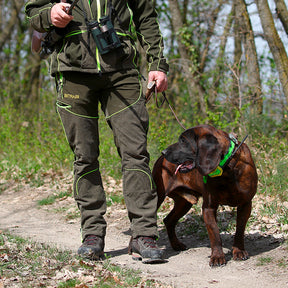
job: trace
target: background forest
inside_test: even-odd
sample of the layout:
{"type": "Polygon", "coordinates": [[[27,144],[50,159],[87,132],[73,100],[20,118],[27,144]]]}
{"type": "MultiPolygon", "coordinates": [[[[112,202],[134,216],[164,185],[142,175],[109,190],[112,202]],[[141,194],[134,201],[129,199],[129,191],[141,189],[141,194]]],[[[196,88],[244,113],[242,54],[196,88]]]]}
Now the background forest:
{"type": "MultiPolygon", "coordinates": [[[[182,124],[187,128],[199,124],[208,123],[228,132],[235,131],[240,140],[249,133],[247,142],[250,146],[259,172],[259,191],[266,194],[277,195],[284,201],[288,199],[287,195],[288,174],[287,169],[288,159],[287,155],[288,125],[287,109],[288,93],[288,61],[286,48],[288,43],[288,13],[286,0],[218,0],[157,0],[155,4],[159,13],[159,20],[165,40],[165,53],[170,65],[168,98],[182,124]]],[[[31,40],[32,30],[24,15],[25,0],[0,0],[0,136],[0,171],[1,179],[13,179],[17,181],[28,181],[33,185],[40,185],[44,174],[49,172],[60,173],[71,171],[73,158],[65,139],[55,108],[55,95],[53,79],[49,75],[49,60],[40,60],[39,56],[31,54],[31,40]]],[[[160,110],[152,100],[148,105],[150,116],[149,146],[152,166],[163,148],[177,140],[179,134],[183,131],[166,104],[160,110]]],[[[101,157],[100,161],[104,175],[110,175],[117,179],[121,177],[119,158],[113,144],[113,137],[102,116],[101,121],[101,157]]],[[[143,76],[147,75],[145,64],[141,60],[140,65],[143,76]]]]}

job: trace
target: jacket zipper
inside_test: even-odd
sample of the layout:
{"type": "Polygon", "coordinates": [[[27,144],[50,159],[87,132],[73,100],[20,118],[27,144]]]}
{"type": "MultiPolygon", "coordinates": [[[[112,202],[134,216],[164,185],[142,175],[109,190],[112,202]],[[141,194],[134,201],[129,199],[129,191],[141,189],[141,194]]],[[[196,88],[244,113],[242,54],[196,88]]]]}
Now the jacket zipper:
{"type": "MultiPolygon", "coordinates": [[[[100,75],[102,74],[100,62],[99,51],[97,47],[96,48],[96,59],[98,71],[100,75]]],[[[99,23],[99,21],[101,17],[101,5],[100,0],[97,0],[97,19],[96,19],[99,23]]]]}

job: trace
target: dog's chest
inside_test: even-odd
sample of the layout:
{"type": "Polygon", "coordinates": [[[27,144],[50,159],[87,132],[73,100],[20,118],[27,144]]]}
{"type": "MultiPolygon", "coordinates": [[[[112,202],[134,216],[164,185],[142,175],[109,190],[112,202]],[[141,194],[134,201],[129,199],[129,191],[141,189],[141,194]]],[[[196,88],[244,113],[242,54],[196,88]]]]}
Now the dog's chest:
{"type": "Polygon", "coordinates": [[[241,193],[237,187],[235,179],[233,173],[231,172],[228,176],[224,174],[222,176],[213,178],[209,178],[206,185],[205,186],[206,193],[204,193],[210,196],[208,197],[218,204],[221,205],[237,206],[239,205],[239,201],[234,200],[239,198],[239,196],[241,193]]]}

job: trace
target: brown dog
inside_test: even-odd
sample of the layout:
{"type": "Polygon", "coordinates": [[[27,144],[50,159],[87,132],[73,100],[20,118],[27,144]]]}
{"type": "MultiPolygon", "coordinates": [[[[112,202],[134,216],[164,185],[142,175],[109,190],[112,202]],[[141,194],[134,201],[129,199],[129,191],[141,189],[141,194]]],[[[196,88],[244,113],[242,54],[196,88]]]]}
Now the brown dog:
{"type": "Polygon", "coordinates": [[[187,130],[180,135],[178,142],[170,146],[161,153],[163,154],[156,162],[153,169],[153,177],[157,187],[158,199],[158,209],[167,195],[174,200],[174,208],[164,220],[170,242],[173,249],[178,250],[183,250],[187,247],[179,241],[175,233],[175,227],[179,219],[189,211],[193,204],[197,203],[199,196],[203,197],[202,213],[209,237],[212,251],[211,253],[210,266],[218,266],[226,264],[225,256],[223,252],[221,239],[216,221],[216,213],[219,205],[228,205],[233,207],[237,207],[237,224],[233,247],[233,260],[244,260],[248,259],[248,254],[244,247],[244,231],[251,212],[252,200],[256,192],[258,179],[256,168],[249,149],[245,143],[239,144],[235,137],[213,127],[208,125],[202,125],[187,130]]]}

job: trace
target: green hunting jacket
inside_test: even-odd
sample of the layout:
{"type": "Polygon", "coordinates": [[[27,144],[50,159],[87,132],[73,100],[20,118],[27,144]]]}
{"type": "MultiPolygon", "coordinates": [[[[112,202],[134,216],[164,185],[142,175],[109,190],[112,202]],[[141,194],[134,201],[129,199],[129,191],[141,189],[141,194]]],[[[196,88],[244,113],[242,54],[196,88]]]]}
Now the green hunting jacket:
{"type": "MultiPolygon", "coordinates": [[[[151,0],[80,0],[73,10],[72,14],[74,18],[65,28],[56,30],[64,37],[57,44],[55,49],[51,57],[51,74],[54,75],[58,72],[69,71],[77,71],[91,73],[105,73],[137,68],[137,61],[138,55],[135,40],[139,39],[141,46],[145,49],[148,65],[148,71],[157,71],[168,72],[169,67],[163,55],[163,38],[157,20],[157,14],[154,9],[151,0]],[[100,55],[92,36],[88,31],[85,18],[89,21],[98,20],[102,17],[109,14],[108,6],[110,1],[113,7],[111,17],[112,22],[121,42],[121,47],[115,49],[104,55],[100,55]]],[[[53,28],[50,14],[52,6],[61,1],[35,0],[31,0],[26,3],[25,12],[33,28],[40,32],[46,32],[53,28]]],[[[65,1],[70,3],[73,1],[65,1]]]]}

